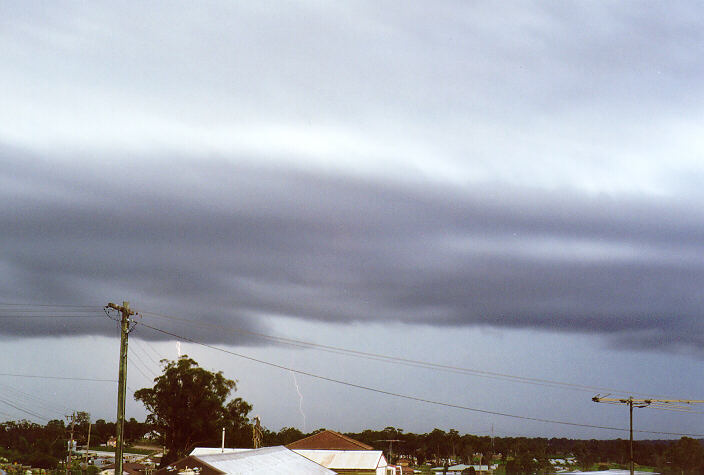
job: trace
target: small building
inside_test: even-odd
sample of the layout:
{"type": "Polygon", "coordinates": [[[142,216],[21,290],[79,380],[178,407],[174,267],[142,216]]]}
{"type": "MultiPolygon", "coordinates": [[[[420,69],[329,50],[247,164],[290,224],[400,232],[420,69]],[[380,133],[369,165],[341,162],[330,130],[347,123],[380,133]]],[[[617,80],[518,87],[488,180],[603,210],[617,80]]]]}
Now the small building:
{"type": "Polygon", "coordinates": [[[431,469],[432,472],[441,474],[445,473],[448,475],[461,475],[463,471],[467,470],[470,468],[474,468],[476,474],[479,475],[480,473],[487,475],[492,473],[498,467],[495,465],[478,465],[456,464],[458,465],[448,466],[446,473],[444,467],[436,467],[431,469]]]}
{"type": "Polygon", "coordinates": [[[372,475],[396,475],[397,471],[395,467],[389,467],[382,451],[378,450],[321,450],[293,449],[296,453],[339,474],[372,475]]]}
{"type": "Polygon", "coordinates": [[[334,472],[282,446],[254,449],[245,449],[223,453],[219,453],[199,455],[190,455],[164,468],[157,470],[153,475],[220,475],[224,474],[253,475],[278,475],[283,474],[300,475],[334,475],[334,472]]]}
{"type": "Polygon", "coordinates": [[[331,430],[324,430],[322,431],[289,444],[286,447],[292,450],[350,450],[354,451],[365,450],[375,450],[370,446],[345,435],[331,430]]]}
{"type": "MultiPolygon", "coordinates": [[[[152,467],[146,464],[130,462],[123,462],[123,474],[130,475],[144,475],[149,472],[150,473],[154,471],[152,467]]],[[[99,473],[102,475],[115,475],[115,467],[114,463],[103,467],[99,473]]]]}

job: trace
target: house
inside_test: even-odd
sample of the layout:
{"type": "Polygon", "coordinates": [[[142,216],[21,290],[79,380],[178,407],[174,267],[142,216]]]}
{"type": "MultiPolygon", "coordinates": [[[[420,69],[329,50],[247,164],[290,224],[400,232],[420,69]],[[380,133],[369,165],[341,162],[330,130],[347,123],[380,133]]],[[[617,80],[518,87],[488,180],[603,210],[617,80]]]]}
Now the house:
{"type": "MultiPolygon", "coordinates": [[[[148,465],[140,463],[124,462],[123,465],[123,474],[132,475],[144,475],[149,472],[150,473],[155,470],[148,465]]],[[[100,475],[114,475],[115,471],[115,467],[114,463],[109,465],[104,466],[100,472],[99,471],[100,475]]]]}
{"type": "Polygon", "coordinates": [[[441,474],[445,473],[448,475],[461,475],[463,471],[473,467],[477,475],[481,473],[487,475],[493,472],[497,467],[497,465],[477,465],[457,464],[447,468],[447,472],[444,472],[445,468],[443,467],[436,467],[431,469],[432,472],[441,474]]]}
{"type": "Polygon", "coordinates": [[[218,475],[227,474],[250,475],[258,474],[263,475],[278,475],[283,474],[300,475],[334,475],[334,472],[282,446],[253,449],[244,449],[222,453],[217,453],[198,455],[190,455],[164,468],[157,470],[153,475],[218,475]]]}
{"type": "Polygon", "coordinates": [[[370,446],[345,435],[331,430],[325,430],[286,445],[286,447],[315,462],[340,474],[348,473],[358,475],[364,474],[377,475],[400,475],[401,470],[388,464],[381,450],[375,450],[370,446]]]}
{"type": "Polygon", "coordinates": [[[364,450],[374,450],[374,448],[368,445],[337,432],[330,430],[325,430],[286,445],[286,447],[292,450],[302,449],[309,450],[351,450],[355,451],[364,450]]]}
{"type": "Polygon", "coordinates": [[[381,450],[323,450],[293,449],[296,453],[339,474],[372,475],[398,475],[396,468],[388,466],[387,462],[381,450]]]}

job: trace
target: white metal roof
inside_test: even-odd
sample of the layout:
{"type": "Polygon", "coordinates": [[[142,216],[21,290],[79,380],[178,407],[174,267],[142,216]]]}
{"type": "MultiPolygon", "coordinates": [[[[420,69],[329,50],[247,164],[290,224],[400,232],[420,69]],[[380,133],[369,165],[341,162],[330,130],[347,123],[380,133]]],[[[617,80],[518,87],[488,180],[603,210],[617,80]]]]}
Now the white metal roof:
{"type": "Polygon", "coordinates": [[[375,469],[381,467],[385,467],[387,464],[382,451],[370,450],[320,450],[294,449],[295,452],[323,466],[333,470],[352,469],[375,469]]]}
{"type": "Polygon", "coordinates": [[[308,459],[297,454],[283,446],[255,449],[244,449],[236,452],[199,455],[194,457],[211,466],[228,474],[236,474],[245,475],[250,474],[273,475],[287,474],[296,475],[300,474],[321,475],[335,474],[334,472],[308,459]]]}
{"type": "Polygon", "coordinates": [[[208,455],[224,453],[234,453],[251,450],[246,448],[225,448],[223,449],[219,447],[215,448],[207,447],[195,447],[189,455],[193,456],[208,455]]]}

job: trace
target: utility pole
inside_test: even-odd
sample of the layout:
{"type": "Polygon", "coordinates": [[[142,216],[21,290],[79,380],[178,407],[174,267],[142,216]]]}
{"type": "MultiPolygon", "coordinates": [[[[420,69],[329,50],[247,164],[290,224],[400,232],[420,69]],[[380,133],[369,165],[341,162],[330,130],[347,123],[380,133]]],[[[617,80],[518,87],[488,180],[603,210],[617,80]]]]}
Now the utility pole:
{"type": "Polygon", "coordinates": [[[261,447],[262,444],[263,432],[261,427],[260,418],[257,416],[254,417],[254,422],[252,426],[253,438],[253,448],[257,449],[261,447]]]}
{"type": "Polygon", "coordinates": [[[121,315],[121,329],[120,352],[118,380],[118,392],[117,415],[115,465],[115,475],[123,475],[124,426],[125,418],[125,409],[127,370],[128,340],[130,318],[129,317],[135,313],[130,309],[129,302],[123,301],[122,307],[113,303],[108,303],[107,307],[119,311],[121,315]]]}
{"type": "Polygon", "coordinates": [[[87,437],[86,452],[86,464],[88,463],[89,459],[89,452],[90,444],[91,430],[92,424],[89,419],[88,433],[87,437]]]}
{"type": "MultiPolygon", "coordinates": [[[[392,463],[393,455],[393,443],[396,442],[402,442],[402,440],[396,439],[384,439],[380,440],[375,440],[378,442],[389,442],[389,463],[392,463]]],[[[454,451],[454,445],[453,447],[453,453],[454,451]]]]}
{"type": "Polygon", "coordinates": [[[69,415],[65,417],[71,422],[70,429],[70,437],[68,449],[67,472],[70,473],[71,469],[72,454],[73,446],[74,427],[76,414],[74,410],[69,419],[69,415]]]}
{"type": "Polygon", "coordinates": [[[643,408],[649,406],[660,409],[680,411],[687,411],[691,409],[688,405],[696,403],[704,403],[704,400],[668,399],[637,399],[630,396],[627,398],[614,398],[604,397],[597,395],[592,398],[593,401],[598,403],[625,404],[629,406],[629,419],[630,423],[629,427],[630,439],[630,475],[634,475],[633,437],[633,408],[643,408]]]}

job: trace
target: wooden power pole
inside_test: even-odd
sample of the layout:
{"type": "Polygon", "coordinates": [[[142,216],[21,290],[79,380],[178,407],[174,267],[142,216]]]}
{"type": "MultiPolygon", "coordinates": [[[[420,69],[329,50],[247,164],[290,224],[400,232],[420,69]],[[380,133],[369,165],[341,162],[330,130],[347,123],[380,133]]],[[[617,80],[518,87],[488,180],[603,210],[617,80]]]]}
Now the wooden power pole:
{"type": "Polygon", "coordinates": [[[689,405],[695,403],[704,403],[704,400],[667,399],[655,399],[651,398],[645,399],[636,399],[631,396],[627,398],[616,398],[604,397],[597,395],[592,398],[593,401],[599,403],[624,404],[629,406],[629,419],[630,423],[629,427],[630,439],[629,455],[630,463],[630,474],[634,475],[633,437],[633,407],[640,408],[651,406],[660,409],[680,411],[686,411],[690,410],[689,405]]]}
{"type": "Polygon", "coordinates": [[[72,468],[71,466],[72,460],[73,441],[74,435],[74,427],[76,416],[75,410],[71,415],[69,419],[69,416],[66,416],[70,421],[70,437],[68,445],[67,473],[70,473],[72,468]]]}
{"type": "Polygon", "coordinates": [[[135,314],[129,307],[129,302],[123,301],[122,307],[113,303],[108,303],[107,307],[119,311],[121,315],[120,323],[121,327],[120,354],[118,380],[117,424],[116,431],[115,475],[123,475],[124,428],[127,373],[128,337],[130,329],[130,316],[135,314]]]}

